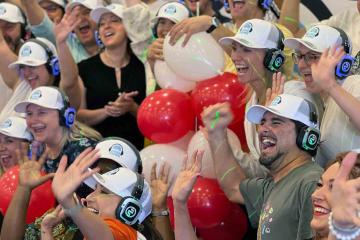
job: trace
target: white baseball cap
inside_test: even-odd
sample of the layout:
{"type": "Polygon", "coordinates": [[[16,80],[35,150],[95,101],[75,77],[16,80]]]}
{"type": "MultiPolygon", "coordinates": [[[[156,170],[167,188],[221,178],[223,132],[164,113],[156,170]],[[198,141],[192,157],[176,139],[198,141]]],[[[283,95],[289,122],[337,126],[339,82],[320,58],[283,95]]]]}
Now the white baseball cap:
{"type": "Polygon", "coordinates": [[[102,6],[97,7],[91,11],[90,16],[96,23],[99,23],[99,21],[102,15],[106,13],[110,12],[122,19],[123,17],[124,5],[114,3],[107,6],[106,7],[102,6]]]}
{"type": "Polygon", "coordinates": [[[308,101],[303,98],[296,96],[288,94],[282,94],[274,98],[274,99],[269,106],[255,105],[249,108],[246,114],[247,119],[251,122],[256,124],[260,124],[263,118],[264,114],[268,111],[273,113],[279,116],[298,121],[310,127],[318,128],[318,124],[311,119],[311,108],[308,101]]]}
{"type": "MultiPolygon", "coordinates": [[[[47,0],[54,3],[65,9],[66,4],[64,0],[47,0]]],[[[45,0],[43,0],[38,0],[38,2],[41,2],[45,0]]]]}
{"type": "MultiPolygon", "coordinates": [[[[123,198],[131,196],[135,186],[138,180],[138,177],[142,177],[129,169],[125,168],[118,168],[103,174],[95,173],[93,176],[99,184],[109,191],[123,198]]],[[[144,184],[141,196],[138,200],[142,206],[139,218],[140,223],[151,213],[152,209],[152,202],[150,186],[144,178],[144,184]]]]}
{"type": "Polygon", "coordinates": [[[259,19],[252,19],[246,21],[242,24],[234,37],[224,37],[219,40],[220,44],[226,45],[230,45],[234,41],[240,43],[240,44],[250,48],[263,49],[269,49],[278,48],[279,40],[279,29],[273,24],[267,21],[259,19]]]}
{"type": "Polygon", "coordinates": [[[100,0],[73,0],[66,6],[66,10],[71,9],[72,9],[77,6],[81,5],[91,10],[92,10],[99,6],[103,6],[103,2],[100,0]]]}
{"type": "Polygon", "coordinates": [[[13,23],[25,23],[25,20],[23,15],[19,7],[13,4],[5,2],[1,2],[3,3],[0,3],[0,20],[2,20],[13,23]]]}
{"type": "Polygon", "coordinates": [[[159,18],[163,18],[168,19],[174,22],[174,23],[178,23],[185,19],[189,18],[191,14],[189,10],[185,5],[178,2],[168,2],[170,3],[166,3],[160,7],[155,17],[150,21],[153,23],[157,22],[159,18]]]}
{"type": "Polygon", "coordinates": [[[18,60],[10,64],[9,65],[8,67],[13,69],[19,67],[19,65],[35,66],[39,66],[44,64],[48,62],[49,57],[46,49],[37,42],[38,41],[42,42],[48,49],[49,52],[50,50],[52,54],[55,58],[57,56],[57,52],[55,46],[48,40],[44,38],[37,38],[34,40],[35,39],[30,39],[23,44],[19,51],[18,60]]]}
{"type": "MultiPolygon", "coordinates": [[[[335,45],[341,45],[343,40],[342,39],[339,31],[332,27],[325,25],[317,25],[310,28],[305,34],[302,38],[288,38],[284,40],[284,45],[289,48],[296,50],[302,45],[308,48],[313,51],[320,53],[324,52],[324,50],[335,45]]],[[[349,42],[349,51],[351,54],[351,42],[349,42]]]]}
{"type": "Polygon", "coordinates": [[[16,112],[21,113],[25,113],[26,109],[29,104],[34,104],[45,108],[62,110],[65,106],[64,105],[65,99],[63,99],[62,93],[56,88],[54,87],[42,86],[41,87],[35,88],[30,94],[27,100],[19,103],[14,108],[16,112]]]}
{"type": "Polygon", "coordinates": [[[0,125],[0,133],[5,135],[11,137],[22,139],[26,139],[26,140],[30,141],[33,139],[31,134],[27,129],[27,127],[26,120],[20,117],[10,117],[3,121],[0,125]]]}

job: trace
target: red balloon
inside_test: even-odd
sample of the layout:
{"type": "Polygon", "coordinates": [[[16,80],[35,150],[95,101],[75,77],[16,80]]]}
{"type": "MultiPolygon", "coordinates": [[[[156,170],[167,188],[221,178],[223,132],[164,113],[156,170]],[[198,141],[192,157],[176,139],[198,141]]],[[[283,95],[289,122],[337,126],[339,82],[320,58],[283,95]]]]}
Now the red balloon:
{"type": "Polygon", "coordinates": [[[193,189],[188,201],[188,208],[190,216],[193,226],[200,228],[208,228],[213,227],[219,224],[230,214],[231,208],[231,202],[227,198],[225,194],[221,189],[216,179],[210,179],[199,177],[196,182],[193,189]]]}
{"type": "Polygon", "coordinates": [[[175,141],[181,138],[189,131],[194,129],[195,117],[191,102],[191,98],[187,94],[171,89],[163,89],[153,93],[146,98],[144,100],[138,109],[137,120],[139,128],[143,135],[148,138],[157,143],[166,143],[175,141]]]}
{"type": "Polygon", "coordinates": [[[204,240],[219,240],[217,239],[226,240],[238,240],[243,238],[247,231],[248,226],[246,213],[242,209],[239,205],[233,204],[232,207],[232,211],[228,217],[222,222],[218,225],[212,228],[201,229],[199,228],[197,229],[197,233],[199,237],[204,240]]]}
{"type": "MultiPolygon", "coordinates": [[[[39,186],[32,191],[27,213],[26,219],[26,223],[31,223],[35,221],[35,219],[43,215],[46,211],[55,206],[55,198],[52,192],[51,187],[51,181],[48,181],[43,184],[39,186]]],[[[14,166],[14,167],[5,172],[0,179],[0,210],[4,216],[13,196],[18,185],[19,170],[19,166],[14,166]]]]}

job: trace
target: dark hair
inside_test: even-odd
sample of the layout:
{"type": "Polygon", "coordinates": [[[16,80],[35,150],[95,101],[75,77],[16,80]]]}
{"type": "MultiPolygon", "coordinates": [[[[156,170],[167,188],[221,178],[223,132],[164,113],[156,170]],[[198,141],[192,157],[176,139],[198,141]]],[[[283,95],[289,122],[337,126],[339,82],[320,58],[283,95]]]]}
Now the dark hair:
{"type": "MultiPolygon", "coordinates": [[[[359,177],[360,177],[360,154],[358,154],[357,157],[355,164],[352,168],[349,175],[349,179],[355,179],[359,177]]],[[[331,161],[330,160],[328,165],[327,163],[327,168],[329,168],[332,164],[337,163],[339,163],[341,166],[343,159],[344,161],[345,156],[350,152],[348,151],[346,152],[342,152],[336,155],[335,159],[331,161]]]]}

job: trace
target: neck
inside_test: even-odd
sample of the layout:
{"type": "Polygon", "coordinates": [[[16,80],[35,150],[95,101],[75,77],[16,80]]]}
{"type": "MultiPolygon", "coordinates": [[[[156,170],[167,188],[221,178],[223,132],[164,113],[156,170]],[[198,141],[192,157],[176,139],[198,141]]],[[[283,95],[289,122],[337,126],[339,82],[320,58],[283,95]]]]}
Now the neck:
{"type": "Polygon", "coordinates": [[[266,88],[264,84],[261,80],[256,80],[258,81],[252,81],[250,84],[250,85],[255,92],[258,99],[258,104],[260,104],[264,105],[265,103],[266,88]]]}
{"type": "Polygon", "coordinates": [[[64,137],[63,129],[61,128],[54,134],[52,139],[46,143],[46,148],[48,149],[49,153],[49,155],[48,156],[53,159],[57,157],[60,153],[63,146],[62,145],[63,135],[64,137]]]}
{"type": "Polygon", "coordinates": [[[95,43],[92,44],[84,45],[84,47],[86,51],[90,56],[94,56],[95,55],[99,52],[99,48],[97,44],[95,43]]]}
{"type": "Polygon", "coordinates": [[[275,169],[274,170],[270,170],[271,175],[272,175],[275,182],[279,181],[286,176],[293,170],[302,165],[310,161],[310,158],[308,154],[298,149],[298,153],[290,152],[285,155],[283,160],[281,164],[275,169]]]}
{"type": "Polygon", "coordinates": [[[126,44],[125,40],[125,46],[118,47],[114,48],[105,48],[104,52],[102,54],[102,59],[106,65],[108,65],[111,67],[116,68],[120,68],[125,66],[128,62],[130,57],[127,51],[126,44]]]}

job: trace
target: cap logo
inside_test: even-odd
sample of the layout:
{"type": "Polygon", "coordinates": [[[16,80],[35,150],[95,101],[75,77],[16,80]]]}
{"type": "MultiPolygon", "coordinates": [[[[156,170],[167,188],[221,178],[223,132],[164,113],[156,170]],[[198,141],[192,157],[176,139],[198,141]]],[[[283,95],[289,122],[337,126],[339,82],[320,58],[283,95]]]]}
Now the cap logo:
{"type": "Polygon", "coordinates": [[[30,97],[30,100],[36,100],[41,98],[42,96],[42,94],[40,90],[37,90],[33,92],[30,97]]]}
{"type": "Polygon", "coordinates": [[[313,146],[314,145],[316,144],[317,140],[317,136],[314,134],[310,134],[308,138],[308,143],[313,146]]]}
{"type": "Polygon", "coordinates": [[[20,54],[22,57],[26,57],[31,55],[32,51],[31,52],[31,47],[29,46],[25,46],[22,50],[20,54]]]}
{"type": "Polygon", "coordinates": [[[277,96],[277,98],[276,96],[272,102],[271,102],[270,106],[275,106],[281,103],[282,99],[281,100],[281,96],[277,96]]]}
{"type": "Polygon", "coordinates": [[[109,10],[113,10],[117,7],[116,6],[112,4],[107,7],[109,10]]]}
{"type": "Polygon", "coordinates": [[[248,22],[246,23],[240,28],[239,32],[242,34],[248,34],[252,32],[253,31],[253,27],[252,23],[248,22]]]}
{"type": "Polygon", "coordinates": [[[7,120],[3,122],[0,126],[0,128],[5,129],[3,128],[8,128],[12,126],[12,122],[11,119],[7,119],[7,120]]]}
{"type": "Polygon", "coordinates": [[[172,5],[170,5],[166,7],[164,11],[166,14],[172,15],[176,13],[176,6],[172,5]]]}
{"type": "Polygon", "coordinates": [[[117,157],[121,157],[119,156],[123,155],[123,147],[119,144],[113,144],[109,149],[109,153],[117,157]]]}
{"type": "Polygon", "coordinates": [[[306,37],[313,38],[317,37],[319,35],[320,29],[318,27],[314,27],[312,28],[306,33],[306,37]]]}
{"type": "Polygon", "coordinates": [[[1,6],[0,9],[0,15],[3,15],[7,12],[5,7],[1,6]]]}

